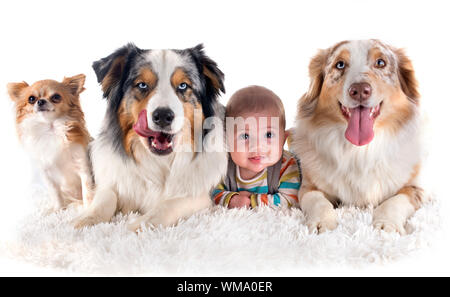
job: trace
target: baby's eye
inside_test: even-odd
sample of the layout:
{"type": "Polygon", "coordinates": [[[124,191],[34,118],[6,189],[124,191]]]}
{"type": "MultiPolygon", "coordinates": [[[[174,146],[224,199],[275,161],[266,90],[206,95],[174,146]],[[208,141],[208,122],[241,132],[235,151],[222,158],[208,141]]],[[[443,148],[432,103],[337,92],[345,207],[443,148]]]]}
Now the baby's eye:
{"type": "Polygon", "coordinates": [[[266,134],[266,138],[273,138],[274,136],[275,135],[271,132],[267,132],[266,134]]]}
{"type": "Polygon", "coordinates": [[[240,139],[244,140],[248,140],[249,138],[249,134],[245,133],[244,133],[240,135],[239,138],[240,139]]]}

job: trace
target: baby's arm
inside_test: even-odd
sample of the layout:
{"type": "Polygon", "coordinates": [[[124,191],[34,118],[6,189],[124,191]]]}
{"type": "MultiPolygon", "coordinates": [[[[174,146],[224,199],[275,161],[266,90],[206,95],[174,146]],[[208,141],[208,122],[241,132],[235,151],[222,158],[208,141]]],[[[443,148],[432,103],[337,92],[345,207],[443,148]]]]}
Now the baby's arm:
{"type": "Polygon", "coordinates": [[[251,199],[251,207],[254,208],[261,205],[266,205],[277,208],[279,207],[288,208],[294,206],[298,206],[298,200],[297,193],[294,194],[290,193],[286,193],[282,191],[274,194],[252,194],[251,199]]]}
{"type": "Polygon", "coordinates": [[[228,206],[232,197],[239,194],[238,192],[229,191],[225,189],[225,187],[224,183],[220,183],[212,192],[212,199],[216,205],[220,205],[225,207],[229,207],[228,206]]]}

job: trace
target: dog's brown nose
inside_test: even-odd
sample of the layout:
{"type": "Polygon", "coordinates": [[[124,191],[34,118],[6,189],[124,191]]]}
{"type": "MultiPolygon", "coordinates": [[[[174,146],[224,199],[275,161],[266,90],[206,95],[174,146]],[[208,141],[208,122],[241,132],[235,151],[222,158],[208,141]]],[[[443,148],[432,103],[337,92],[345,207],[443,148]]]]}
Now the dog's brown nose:
{"type": "Polygon", "coordinates": [[[350,86],[349,91],[349,93],[350,97],[361,102],[366,100],[370,98],[372,91],[370,84],[366,83],[354,83],[350,86]]]}

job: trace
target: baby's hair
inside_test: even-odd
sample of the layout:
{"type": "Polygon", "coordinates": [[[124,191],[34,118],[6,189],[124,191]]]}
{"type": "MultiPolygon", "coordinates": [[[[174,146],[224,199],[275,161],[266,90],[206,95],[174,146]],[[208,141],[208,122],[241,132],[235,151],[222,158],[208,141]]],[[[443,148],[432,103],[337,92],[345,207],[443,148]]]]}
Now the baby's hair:
{"type": "Polygon", "coordinates": [[[272,91],[262,86],[248,86],[237,91],[232,95],[227,104],[225,116],[228,117],[238,117],[245,113],[252,112],[258,112],[270,109],[273,109],[279,112],[280,123],[284,129],[286,127],[285,112],[283,104],[280,98],[272,91]]]}

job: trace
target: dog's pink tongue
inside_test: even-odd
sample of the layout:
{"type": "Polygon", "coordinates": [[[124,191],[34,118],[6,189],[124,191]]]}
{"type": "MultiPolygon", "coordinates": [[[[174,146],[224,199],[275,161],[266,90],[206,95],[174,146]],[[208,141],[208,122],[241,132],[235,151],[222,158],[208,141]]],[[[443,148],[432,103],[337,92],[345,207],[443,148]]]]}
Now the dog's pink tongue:
{"type": "Polygon", "coordinates": [[[138,120],[133,126],[134,131],[139,135],[143,137],[147,137],[154,136],[155,132],[151,130],[148,127],[147,116],[147,112],[145,109],[141,111],[138,116],[138,120]]]}
{"type": "Polygon", "coordinates": [[[159,150],[166,150],[170,148],[171,141],[172,139],[170,135],[162,132],[157,132],[152,130],[148,128],[147,115],[147,111],[144,109],[139,113],[137,122],[133,126],[134,131],[139,135],[143,137],[150,138],[151,143],[153,147],[159,150]]]}
{"type": "Polygon", "coordinates": [[[345,137],[353,144],[358,146],[362,146],[367,144],[371,142],[374,136],[373,128],[374,120],[370,116],[370,108],[359,106],[351,109],[351,115],[349,120],[347,129],[345,133],[345,137]]]}

